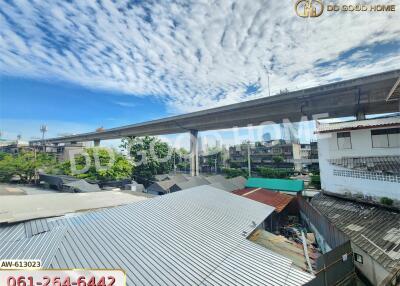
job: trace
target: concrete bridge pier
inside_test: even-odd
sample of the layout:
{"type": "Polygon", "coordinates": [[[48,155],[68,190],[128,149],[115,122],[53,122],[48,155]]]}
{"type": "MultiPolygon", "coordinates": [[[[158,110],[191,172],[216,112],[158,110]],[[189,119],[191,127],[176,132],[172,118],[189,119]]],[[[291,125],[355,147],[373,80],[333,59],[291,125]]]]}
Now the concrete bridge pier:
{"type": "Polygon", "coordinates": [[[100,139],[95,139],[94,142],[94,147],[99,147],[100,145],[100,139]]]}
{"type": "Polygon", "coordinates": [[[199,167],[198,148],[198,130],[190,130],[190,166],[191,176],[198,176],[199,174],[199,167]]]}

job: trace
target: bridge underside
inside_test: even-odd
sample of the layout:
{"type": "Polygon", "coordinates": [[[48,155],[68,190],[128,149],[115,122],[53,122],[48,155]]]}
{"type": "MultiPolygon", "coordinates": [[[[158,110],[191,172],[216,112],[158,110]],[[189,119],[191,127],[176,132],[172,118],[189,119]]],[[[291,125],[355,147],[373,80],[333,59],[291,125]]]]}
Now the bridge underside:
{"type": "MultiPolygon", "coordinates": [[[[62,143],[92,141],[99,142],[99,140],[115,139],[127,136],[148,136],[191,132],[192,145],[195,145],[194,136],[199,131],[223,129],[253,125],[280,123],[285,120],[292,122],[322,118],[329,118],[385,113],[400,111],[399,101],[397,96],[400,74],[400,69],[390,72],[334,83],[312,88],[262,98],[254,100],[181,115],[106,130],[56,138],[46,139],[46,143],[62,143]]],[[[30,142],[31,145],[40,144],[40,140],[30,142]]],[[[198,164],[192,163],[193,167],[198,164]]]]}

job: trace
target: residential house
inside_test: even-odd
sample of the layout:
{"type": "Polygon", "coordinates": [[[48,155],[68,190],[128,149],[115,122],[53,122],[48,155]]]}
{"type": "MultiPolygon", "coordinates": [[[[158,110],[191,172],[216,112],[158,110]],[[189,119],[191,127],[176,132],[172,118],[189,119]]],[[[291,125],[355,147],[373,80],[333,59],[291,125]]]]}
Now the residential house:
{"type": "Polygon", "coordinates": [[[320,124],[317,129],[319,161],[322,189],[331,192],[342,194],[360,195],[366,197],[373,198],[388,197],[394,199],[400,200],[400,116],[390,117],[326,124],[320,124]]]}

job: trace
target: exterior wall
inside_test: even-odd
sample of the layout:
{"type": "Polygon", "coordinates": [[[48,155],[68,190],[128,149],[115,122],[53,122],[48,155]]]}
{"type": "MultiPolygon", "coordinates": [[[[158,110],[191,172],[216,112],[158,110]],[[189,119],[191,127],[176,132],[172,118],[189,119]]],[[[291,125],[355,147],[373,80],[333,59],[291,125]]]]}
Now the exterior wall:
{"type": "Polygon", "coordinates": [[[64,148],[63,146],[61,153],[58,154],[58,157],[60,161],[63,161],[70,160],[70,155],[76,155],[80,154],[84,152],[84,148],[81,146],[65,146],[64,148]]]}
{"type": "Polygon", "coordinates": [[[352,248],[354,253],[360,254],[363,258],[363,262],[362,264],[356,261],[354,261],[355,266],[358,268],[373,285],[380,285],[380,284],[389,274],[390,273],[386,270],[378,263],[374,260],[366,253],[353,243],[352,244],[352,248]]]}
{"type": "Polygon", "coordinates": [[[344,193],[361,194],[367,196],[384,197],[388,197],[400,200],[400,178],[398,177],[348,169],[332,165],[327,161],[330,159],[335,159],[343,157],[374,156],[398,156],[400,153],[400,148],[372,148],[371,129],[363,129],[351,131],[351,141],[352,149],[347,149],[339,150],[337,143],[337,133],[321,134],[318,135],[318,148],[320,172],[322,189],[332,192],[344,194],[344,193]]]}

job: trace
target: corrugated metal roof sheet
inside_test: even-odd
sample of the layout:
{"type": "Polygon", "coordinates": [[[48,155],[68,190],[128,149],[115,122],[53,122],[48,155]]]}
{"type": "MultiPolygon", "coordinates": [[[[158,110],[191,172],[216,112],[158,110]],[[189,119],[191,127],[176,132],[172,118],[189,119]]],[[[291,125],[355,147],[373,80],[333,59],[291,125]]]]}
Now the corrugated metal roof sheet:
{"type": "Polygon", "coordinates": [[[215,175],[211,176],[204,177],[204,179],[205,179],[211,184],[215,183],[222,182],[226,181],[227,179],[221,175],[215,175]]]}
{"type": "Polygon", "coordinates": [[[207,185],[210,184],[209,182],[202,177],[196,176],[198,177],[192,177],[187,181],[181,182],[177,182],[175,185],[181,190],[187,189],[203,185],[207,185]]]}
{"type": "Polygon", "coordinates": [[[68,182],[70,183],[65,183],[64,186],[67,186],[73,189],[77,192],[97,192],[101,191],[100,187],[96,184],[91,184],[84,180],[76,180],[78,181],[68,182]]]}
{"type": "Polygon", "coordinates": [[[318,125],[316,133],[327,133],[339,131],[346,131],[359,129],[372,128],[374,127],[378,128],[383,127],[391,127],[400,126],[400,116],[395,116],[393,117],[389,117],[372,119],[360,120],[351,121],[335,123],[323,124],[318,125]]]}
{"type": "Polygon", "coordinates": [[[210,186],[226,191],[231,192],[237,189],[237,186],[235,185],[229,181],[225,179],[225,181],[216,182],[211,184],[210,185],[210,186]]]}
{"type": "Polygon", "coordinates": [[[273,210],[273,208],[208,186],[202,186],[187,190],[124,206],[58,219],[48,220],[51,230],[34,236],[30,238],[8,243],[0,251],[0,259],[14,257],[21,258],[42,258],[53,268],[117,268],[127,270],[127,285],[300,285],[312,279],[313,276],[295,269],[291,261],[245,239],[273,210]]]}
{"type": "Polygon", "coordinates": [[[237,190],[233,192],[233,193],[265,204],[274,207],[276,212],[279,213],[295,198],[289,195],[284,194],[260,188],[245,188],[247,189],[237,190]]]}
{"type": "Polygon", "coordinates": [[[50,229],[46,219],[38,219],[34,220],[28,221],[24,223],[26,237],[31,237],[40,233],[43,233],[49,231],[50,229]]]}
{"type": "Polygon", "coordinates": [[[375,172],[380,172],[394,174],[400,174],[400,156],[372,156],[370,157],[344,157],[336,159],[332,159],[328,160],[331,164],[342,167],[350,169],[362,170],[366,171],[375,172]]]}
{"type": "Polygon", "coordinates": [[[247,181],[245,186],[248,188],[262,188],[272,190],[282,191],[289,192],[299,192],[303,190],[304,188],[304,181],[300,180],[277,179],[263,178],[249,178],[247,181]]]}
{"type": "Polygon", "coordinates": [[[380,264],[389,271],[400,266],[400,213],[376,206],[347,200],[321,194],[312,198],[311,203],[336,226],[349,237],[351,241],[366,252],[380,264]]]}
{"type": "Polygon", "coordinates": [[[236,188],[238,189],[242,189],[244,188],[247,181],[247,179],[242,176],[238,176],[233,178],[228,179],[228,181],[229,181],[238,187],[236,188]]]}

